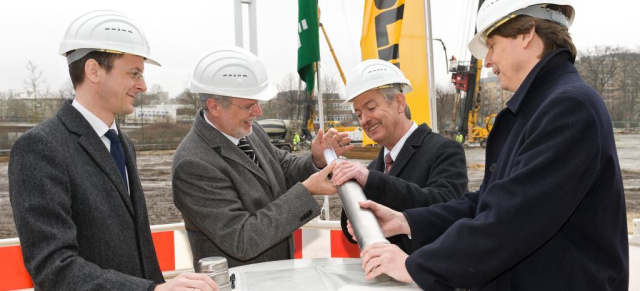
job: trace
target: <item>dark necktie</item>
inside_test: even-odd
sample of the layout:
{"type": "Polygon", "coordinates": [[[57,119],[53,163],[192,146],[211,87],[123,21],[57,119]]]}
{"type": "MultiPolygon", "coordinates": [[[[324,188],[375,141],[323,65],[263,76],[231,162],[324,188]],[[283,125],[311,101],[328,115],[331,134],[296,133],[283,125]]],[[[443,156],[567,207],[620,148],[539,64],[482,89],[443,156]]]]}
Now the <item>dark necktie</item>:
{"type": "Polygon", "coordinates": [[[128,189],[128,184],[126,172],[126,166],[125,157],[122,145],[117,133],[114,129],[110,129],[104,134],[111,142],[110,149],[110,153],[116,164],[124,182],[126,188],[128,189]]]}
{"type": "Polygon", "coordinates": [[[238,144],[238,147],[254,162],[259,166],[259,163],[251,146],[248,142],[244,136],[243,138],[241,138],[238,144]]]}
{"type": "Polygon", "coordinates": [[[391,158],[390,153],[387,153],[385,156],[385,173],[389,173],[391,169],[393,163],[393,159],[391,158]]]}

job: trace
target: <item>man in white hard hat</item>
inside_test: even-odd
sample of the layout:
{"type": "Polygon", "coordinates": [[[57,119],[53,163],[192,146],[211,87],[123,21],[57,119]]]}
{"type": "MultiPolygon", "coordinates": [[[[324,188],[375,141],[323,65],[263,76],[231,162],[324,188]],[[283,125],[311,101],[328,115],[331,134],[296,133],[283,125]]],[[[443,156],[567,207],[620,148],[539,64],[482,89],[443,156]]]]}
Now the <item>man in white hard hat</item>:
{"type": "Polygon", "coordinates": [[[135,96],[147,90],[143,76],[144,62],[159,65],[149,57],[149,45],[139,26],[126,16],[114,11],[94,11],[81,16],[70,25],[60,47],[60,53],[66,57],[76,96],[72,102],[66,101],[56,115],[25,133],[13,145],[9,161],[10,197],[25,264],[37,290],[185,290],[189,289],[218,290],[216,284],[204,274],[181,274],[166,284],[159,266],[150,230],[145,201],[136,166],[135,154],[132,142],[118,127],[115,121],[115,115],[132,113],[135,96]]]}
{"type": "MultiPolygon", "coordinates": [[[[409,93],[412,89],[411,84],[399,68],[387,61],[371,58],[360,63],[350,72],[346,87],[346,101],[351,102],[364,132],[382,147],[377,158],[366,167],[360,163],[344,161],[334,167],[332,181],[337,186],[354,179],[362,186],[367,198],[398,211],[419,207],[424,207],[456,199],[467,191],[467,171],[464,150],[460,144],[433,132],[427,124],[418,125],[411,120],[411,114],[404,94],[409,93]]],[[[406,235],[399,235],[388,239],[407,253],[411,253],[411,243],[406,235]]],[[[347,218],[343,209],[341,219],[343,231],[349,240],[355,243],[348,232],[347,218]]]]}
{"type": "Polygon", "coordinates": [[[496,0],[484,2],[479,11],[477,24],[478,32],[468,47],[476,57],[485,59],[485,66],[492,69],[498,77],[502,88],[514,92],[505,109],[498,115],[487,144],[485,175],[480,189],[449,203],[397,212],[368,200],[360,206],[371,208],[379,219],[386,235],[410,234],[416,250],[409,256],[393,245],[376,245],[362,252],[363,264],[367,279],[385,273],[401,281],[414,281],[424,290],[450,290],[455,287],[481,290],[627,290],[629,275],[628,240],[624,192],[610,117],[601,97],[582,80],[573,64],[577,53],[567,30],[574,17],[574,8],[566,0],[554,0],[542,3],[532,0],[496,0]]]}
{"type": "Polygon", "coordinates": [[[263,114],[259,102],[268,100],[276,96],[277,90],[269,83],[265,68],[257,57],[244,49],[233,47],[220,47],[205,55],[196,65],[191,83],[191,92],[199,94],[204,107],[196,115],[192,129],[181,143],[174,156],[173,171],[174,203],[183,215],[191,247],[195,266],[199,259],[212,256],[226,257],[230,267],[275,260],[292,259],[295,247],[292,233],[321,212],[313,194],[333,194],[337,191],[328,181],[327,177],[334,165],[327,166],[321,151],[333,146],[339,156],[351,147],[346,133],[338,133],[334,128],[324,134],[320,131],[312,143],[311,154],[295,157],[271,144],[268,135],[254,120],[263,114]]]}

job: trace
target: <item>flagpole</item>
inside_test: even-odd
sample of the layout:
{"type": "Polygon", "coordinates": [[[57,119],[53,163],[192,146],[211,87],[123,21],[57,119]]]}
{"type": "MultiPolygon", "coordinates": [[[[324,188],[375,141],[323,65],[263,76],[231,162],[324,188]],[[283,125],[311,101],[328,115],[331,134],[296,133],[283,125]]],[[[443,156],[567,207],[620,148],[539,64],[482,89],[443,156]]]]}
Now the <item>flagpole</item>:
{"type": "Polygon", "coordinates": [[[427,62],[429,94],[430,122],[431,129],[438,134],[437,115],[437,95],[436,91],[433,55],[433,39],[431,21],[430,0],[424,0],[425,26],[425,37],[427,48],[427,62]]]}
{"type": "MultiPolygon", "coordinates": [[[[319,123],[320,129],[324,134],[324,118],[323,99],[321,85],[321,72],[320,67],[321,69],[320,61],[316,61],[316,69],[317,85],[316,83],[318,101],[319,117],[319,123]]],[[[323,200],[322,213],[324,213],[324,220],[330,220],[330,214],[329,195],[323,195],[323,200]]]]}

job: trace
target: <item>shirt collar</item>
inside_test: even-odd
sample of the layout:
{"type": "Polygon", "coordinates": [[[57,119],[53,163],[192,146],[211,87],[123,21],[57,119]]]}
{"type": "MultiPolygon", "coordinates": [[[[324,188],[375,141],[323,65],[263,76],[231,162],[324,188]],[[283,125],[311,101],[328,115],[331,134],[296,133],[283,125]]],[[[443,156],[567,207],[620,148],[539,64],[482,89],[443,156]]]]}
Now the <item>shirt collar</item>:
{"type": "Polygon", "coordinates": [[[416,123],[414,122],[413,121],[409,129],[403,136],[395,145],[393,148],[393,150],[389,151],[385,146],[384,150],[384,154],[386,157],[386,154],[390,152],[391,154],[391,158],[395,161],[404,144],[408,138],[418,127],[416,123]]]}
{"type": "Polygon", "coordinates": [[[218,129],[217,128],[207,117],[206,113],[204,111],[203,114],[202,114],[206,122],[221,133],[231,141],[234,145],[238,145],[240,140],[240,139],[229,135],[225,133],[218,129]]]}
{"type": "Polygon", "coordinates": [[[108,126],[94,114],[86,108],[77,100],[73,100],[72,106],[78,110],[89,123],[100,138],[110,129],[114,129],[118,135],[118,131],[115,120],[112,122],[111,126],[108,126]]]}

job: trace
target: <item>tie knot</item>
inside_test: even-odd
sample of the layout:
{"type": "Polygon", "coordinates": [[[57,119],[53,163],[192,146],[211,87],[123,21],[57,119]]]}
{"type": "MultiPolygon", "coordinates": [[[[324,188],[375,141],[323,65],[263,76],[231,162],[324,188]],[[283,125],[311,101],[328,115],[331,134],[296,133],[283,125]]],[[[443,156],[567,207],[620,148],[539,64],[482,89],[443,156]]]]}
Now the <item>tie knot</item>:
{"type": "Polygon", "coordinates": [[[390,153],[387,153],[385,156],[384,160],[385,162],[385,173],[389,173],[391,169],[393,163],[393,159],[391,158],[390,153]]]}
{"type": "Polygon", "coordinates": [[[259,163],[253,150],[245,137],[242,137],[239,141],[238,145],[237,145],[239,149],[240,149],[255,163],[259,166],[259,163]]]}
{"type": "Polygon", "coordinates": [[[106,137],[112,142],[120,143],[120,140],[118,136],[118,135],[114,129],[109,129],[105,134],[106,137]]]}
{"type": "Polygon", "coordinates": [[[393,160],[391,156],[390,157],[390,153],[387,153],[385,156],[385,164],[393,164],[393,160]]]}
{"type": "Polygon", "coordinates": [[[247,139],[245,137],[241,137],[243,138],[240,138],[238,145],[240,147],[247,146],[249,145],[247,139]]]}

